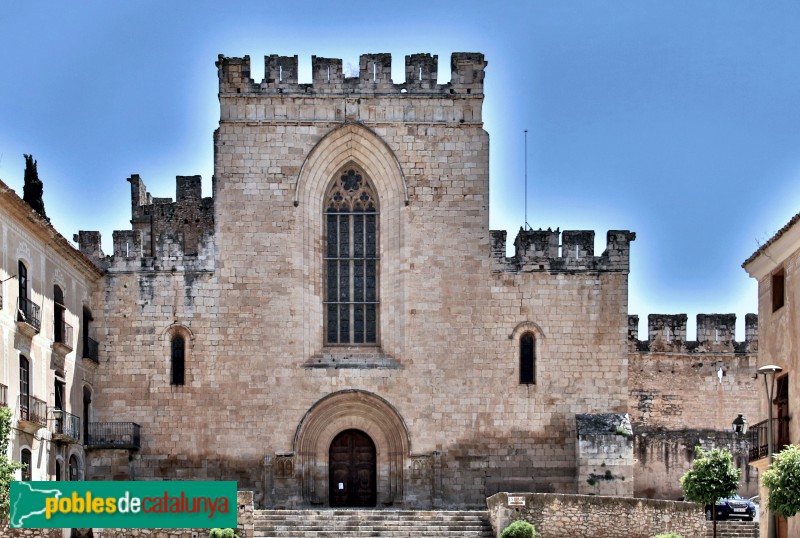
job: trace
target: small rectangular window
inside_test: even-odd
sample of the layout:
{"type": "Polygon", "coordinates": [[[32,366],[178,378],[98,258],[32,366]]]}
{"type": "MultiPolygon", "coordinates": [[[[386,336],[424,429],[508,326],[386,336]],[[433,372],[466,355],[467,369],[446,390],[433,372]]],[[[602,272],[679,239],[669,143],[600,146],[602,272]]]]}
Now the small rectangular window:
{"type": "Polygon", "coordinates": [[[772,311],[774,312],[783,307],[785,300],[785,274],[784,269],[781,269],[772,275],[772,283],[771,287],[772,297],[772,311]]]}

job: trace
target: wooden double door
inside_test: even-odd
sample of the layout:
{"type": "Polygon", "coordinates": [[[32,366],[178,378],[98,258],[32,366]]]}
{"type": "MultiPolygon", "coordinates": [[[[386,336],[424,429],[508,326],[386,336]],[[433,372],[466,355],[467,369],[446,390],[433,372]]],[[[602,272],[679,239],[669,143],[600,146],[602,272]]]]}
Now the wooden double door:
{"type": "Polygon", "coordinates": [[[374,442],[366,433],[355,429],[350,429],[342,432],[335,437],[330,446],[329,453],[329,481],[330,507],[375,507],[377,499],[376,482],[376,450],[374,442]]]}

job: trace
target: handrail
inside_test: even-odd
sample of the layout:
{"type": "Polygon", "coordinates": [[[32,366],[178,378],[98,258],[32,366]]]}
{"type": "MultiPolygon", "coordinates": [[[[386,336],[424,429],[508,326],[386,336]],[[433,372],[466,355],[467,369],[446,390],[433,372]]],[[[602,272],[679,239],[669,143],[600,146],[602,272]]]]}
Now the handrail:
{"type": "Polygon", "coordinates": [[[91,448],[114,448],[141,449],[140,425],[132,422],[92,422],[88,424],[88,434],[85,440],[85,444],[91,448]]]}
{"type": "MultiPolygon", "coordinates": [[[[749,461],[752,462],[769,456],[769,420],[764,420],[750,427],[747,434],[750,443],[749,456],[749,461]]],[[[790,444],[789,431],[789,417],[773,418],[773,449],[774,453],[780,452],[786,446],[790,444]]]]}
{"type": "Polygon", "coordinates": [[[60,409],[55,408],[50,411],[54,418],[50,418],[51,424],[51,432],[55,435],[66,437],[76,440],[76,441],[80,439],[80,417],[60,409]]]}
{"type": "Polygon", "coordinates": [[[32,301],[32,300],[24,298],[18,298],[18,320],[29,324],[38,332],[41,328],[41,307],[32,301]]]}
{"type": "Polygon", "coordinates": [[[69,324],[63,321],[60,323],[56,323],[54,333],[54,341],[63,345],[73,350],[73,327],[69,324]]]}
{"type": "Polygon", "coordinates": [[[28,395],[19,395],[18,400],[19,420],[35,423],[45,427],[47,423],[47,409],[46,402],[38,398],[28,395]]]}
{"type": "Polygon", "coordinates": [[[98,342],[88,337],[84,337],[83,354],[83,358],[89,359],[94,362],[99,364],[99,355],[98,350],[99,346],[98,342]]]}

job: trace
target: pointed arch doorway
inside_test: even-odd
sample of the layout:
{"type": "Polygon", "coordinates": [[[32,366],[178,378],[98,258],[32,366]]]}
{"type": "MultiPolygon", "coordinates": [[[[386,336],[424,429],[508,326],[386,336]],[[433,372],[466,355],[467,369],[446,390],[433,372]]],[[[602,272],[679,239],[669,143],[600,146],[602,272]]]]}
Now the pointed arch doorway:
{"type": "Polygon", "coordinates": [[[376,478],[377,473],[375,444],[367,434],[357,429],[348,429],[338,434],[331,443],[329,451],[329,490],[331,507],[375,507],[377,499],[376,478]]]}

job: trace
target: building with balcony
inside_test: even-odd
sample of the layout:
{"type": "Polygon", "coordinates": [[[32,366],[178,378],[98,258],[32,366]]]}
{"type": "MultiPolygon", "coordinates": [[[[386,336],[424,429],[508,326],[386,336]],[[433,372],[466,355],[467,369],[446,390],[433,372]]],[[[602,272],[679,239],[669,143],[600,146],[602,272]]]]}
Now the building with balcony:
{"type": "MultiPolygon", "coordinates": [[[[783,369],[775,377],[771,402],[767,396],[763,380],[759,379],[760,419],[750,430],[750,465],[762,471],[768,467],[769,457],[769,406],[772,407],[772,429],[773,452],[778,452],[789,443],[800,444],[800,423],[791,416],[800,406],[800,356],[796,353],[800,345],[800,333],[797,326],[797,319],[800,314],[800,212],[751,256],[742,266],[750,276],[758,281],[759,337],[758,366],[775,365],[783,369]]],[[[787,521],[777,518],[778,537],[800,536],[800,517],[795,517],[787,521]]],[[[768,517],[761,517],[762,536],[767,536],[768,517]]],[[[765,510],[768,492],[761,488],[761,508],[765,510]]]]}
{"type": "Polygon", "coordinates": [[[0,363],[0,404],[10,407],[14,414],[10,446],[11,456],[27,465],[19,477],[37,480],[54,480],[81,479],[85,476],[84,425],[91,419],[93,394],[95,390],[94,373],[97,366],[97,345],[92,338],[92,296],[103,273],[88,258],[78,251],[45,220],[4,183],[0,182],[0,236],[2,244],[0,259],[0,343],[3,359],[0,363]]]}

